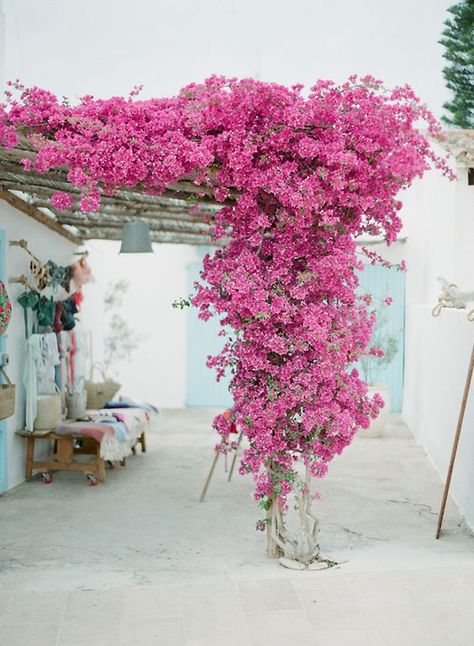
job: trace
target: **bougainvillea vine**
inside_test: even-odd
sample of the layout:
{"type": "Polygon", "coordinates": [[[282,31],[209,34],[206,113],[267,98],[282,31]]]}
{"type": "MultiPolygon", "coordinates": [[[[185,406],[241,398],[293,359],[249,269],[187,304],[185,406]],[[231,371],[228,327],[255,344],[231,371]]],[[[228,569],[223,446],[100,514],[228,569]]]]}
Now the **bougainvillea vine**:
{"type": "MultiPolygon", "coordinates": [[[[38,150],[31,168],[40,172],[66,167],[69,182],[80,189],[79,205],[83,211],[99,211],[101,194],[109,194],[121,187],[135,187],[158,195],[174,182],[186,178],[224,204],[212,222],[212,235],[229,241],[204,259],[202,279],[192,300],[203,319],[218,314],[224,327],[233,331],[220,354],[209,361],[220,373],[230,370],[234,418],[248,440],[239,471],[254,474],[256,498],[267,511],[270,541],[291,557],[306,563],[317,556],[316,521],[311,511],[310,480],[326,476],[329,462],[351,442],[358,428],[367,427],[384,402],[377,396],[369,400],[366,387],[353,365],[368,346],[374,319],[363,299],[358,297],[356,238],[362,234],[382,235],[390,245],[401,229],[399,192],[433,165],[449,176],[450,170],[434,152],[419,125],[431,135],[439,135],[439,126],[407,85],[388,92],[374,77],[352,78],[342,85],[320,80],[305,94],[299,85],[288,88],[269,83],[213,77],[201,84],[190,84],[174,98],[141,100],[134,96],[101,100],[86,96],[75,107],[38,88],[11,87],[0,114],[0,144],[12,148],[24,136],[38,150]],[[290,541],[282,518],[291,491],[297,496],[302,532],[290,541]]],[[[64,191],[51,197],[55,208],[69,208],[75,197],[64,191]]],[[[224,436],[228,430],[228,421],[219,415],[213,425],[224,436]]]]}

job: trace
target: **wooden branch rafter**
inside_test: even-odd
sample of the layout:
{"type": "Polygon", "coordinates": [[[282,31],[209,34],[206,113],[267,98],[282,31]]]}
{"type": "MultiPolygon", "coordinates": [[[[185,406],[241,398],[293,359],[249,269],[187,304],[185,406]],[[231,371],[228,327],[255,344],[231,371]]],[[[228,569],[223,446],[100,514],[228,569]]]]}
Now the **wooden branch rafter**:
{"type": "Polygon", "coordinates": [[[64,191],[79,198],[81,189],[67,182],[67,173],[65,169],[53,169],[42,174],[34,169],[27,171],[20,162],[24,159],[34,160],[36,152],[27,140],[22,140],[19,146],[11,150],[0,149],[0,197],[18,209],[76,244],[88,239],[120,239],[123,224],[139,218],[149,223],[152,239],[157,242],[172,242],[190,244],[224,244],[222,240],[218,242],[210,237],[210,224],[218,211],[224,206],[234,204],[237,193],[232,194],[224,203],[217,202],[210,187],[196,185],[190,178],[177,182],[158,195],[132,188],[122,187],[112,195],[102,195],[100,212],[94,213],[83,213],[77,204],[64,211],[57,210],[50,203],[51,196],[58,191],[64,191]],[[194,204],[199,204],[199,209],[195,212],[189,208],[194,204]]]}

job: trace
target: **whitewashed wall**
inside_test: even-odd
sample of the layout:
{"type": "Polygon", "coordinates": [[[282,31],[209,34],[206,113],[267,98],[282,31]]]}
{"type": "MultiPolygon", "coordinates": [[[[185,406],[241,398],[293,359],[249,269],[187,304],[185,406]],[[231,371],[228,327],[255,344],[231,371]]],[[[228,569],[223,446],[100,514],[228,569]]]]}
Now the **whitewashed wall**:
{"type": "MultiPolygon", "coordinates": [[[[443,481],[446,477],[450,453],[456,427],[472,345],[474,340],[474,323],[467,321],[465,311],[444,310],[439,319],[433,319],[430,305],[412,305],[407,312],[406,362],[405,385],[404,418],[414,433],[417,440],[425,449],[443,481]]],[[[474,527],[474,391],[472,389],[468,404],[450,493],[472,529],[474,527]]]]}
{"type": "MultiPolygon", "coordinates": [[[[397,260],[404,257],[408,263],[405,360],[405,381],[403,415],[418,441],[426,450],[441,478],[445,479],[470,354],[474,338],[474,323],[467,321],[465,311],[444,310],[439,318],[432,317],[431,312],[441,288],[436,277],[441,276],[467,290],[474,290],[474,187],[468,185],[466,169],[457,168],[458,182],[448,182],[435,171],[429,173],[406,193],[402,213],[405,224],[403,235],[407,236],[407,243],[395,245],[388,255],[397,260]]],[[[452,495],[470,526],[474,528],[474,394],[472,391],[466,412],[464,429],[452,486],[452,495]]]]}
{"type": "Polygon", "coordinates": [[[141,341],[131,360],[119,363],[112,372],[122,385],[121,394],[155,403],[158,407],[184,407],[186,388],[186,328],[187,312],[171,308],[174,300],[188,295],[189,289],[187,282],[187,264],[197,258],[194,247],[186,245],[154,244],[154,254],[118,254],[120,243],[108,241],[92,241],[88,246],[90,253],[89,261],[96,279],[89,299],[85,301],[82,310],[83,328],[91,330],[94,343],[94,361],[101,361],[103,357],[103,338],[107,333],[103,309],[103,297],[108,284],[122,279],[128,282],[129,288],[125,296],[121,314],[141,341]]]}
{"type": "MultiPolygon", "coordinates": [[[[21,285],[8,283],[9,277],[18,276],[28,271],[29,258],[25,251],[17,247],[9,247],[9,240],[27,239],[33,253],[42,260],[52,259],[59,264],[69,264],[73,259],[75,245],[63,237],[9,206],[6,202],[0,201],[0,229],[5,230],[6,254],[6,283],[13,307],[12,318],[5,337],[5,352],[9,353],[10,363],[7,368],[10,378],[16,385],[16,415],[7,419],[7,480],[9,489],[24,479],[24,460],[25,442],[14,435],[16,430],[23,428],[24,422],[25,393],[23,385],[23,373],[25,361],[25,334],[23,308],[16,302],[23,289],[21,285]]],[[[39,447],[38,455],[47,450],[47,446],[39,447]]]]}
{"type": "MultiPolygon", "coordinates": [[[[457,168],[458,182],[449,182],[436,171],[431,171],[401,196],[404,205],[401,213],[404,225],[401,235],[407,241],[396,243],[387,250],[383,245],[372,247],[394,263],[405,258],[408,268],[406,280],[405,374],[403,416],[419,443],[423,446],[441,478],[445,479],[471,350],[474,339],[474,323],[467,321],[465,311],[444,310],[439,318],[434,318],[431,313],[441,289],[437,277],[441,276],[467,290],[474,290],[474,186],[468,186],[466,169],[457,168]]],[[[474,390],[468,404],[451,493],[470,526],[474,529],[474,390]]]]}

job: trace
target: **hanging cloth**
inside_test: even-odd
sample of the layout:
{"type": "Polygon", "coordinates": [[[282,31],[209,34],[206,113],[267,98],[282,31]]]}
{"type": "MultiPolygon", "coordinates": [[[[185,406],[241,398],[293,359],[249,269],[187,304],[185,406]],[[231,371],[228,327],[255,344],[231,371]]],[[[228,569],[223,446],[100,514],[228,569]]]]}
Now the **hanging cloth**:
{"type": "Polygon", "coordinates": [[[56,304],[53,328],[56,333],[58,333],[63,330],[63,325],[61,320],[62,314],[62,301],[57,301],[56,304]]]}
{"type": "Polygon", "coordinates": [[[54,322],[56,305],[52,297],[48,298],[44,295],[40,295],[37,291],[25,290],[17,300],[21,304],[24,309],[25,331],[25,336],[29,337],[29,330],[27,310],[30,309],[36,314],[36,318],[37,324],[32,325],[33,331],[38,331],[37,326],[48,327],[52,327],[54,322]]]}
{"type": "Polygon", "coordinates": [[[25,289],[25,291],[19,296],[17,300],[24,309],[24,316],[25,336],[27,339],[30,335],[30,331],[28,321],[28,309],[34,310],[39,299],[39,295],[38,292],[25,289]]]}
{"type": "Polygon", "coordinates": [[[42,352],[41,335],[33,334],[27,339],[26,348],[26,357],[23,380],[26,391],[25,424],[25,429],[32,432],[37,413],[37,409],[38,391],[37,387],[38,367],[42,360],[42,352]]]}
{"type": "Polygon", "coordinates": [[[72,296],[67,299],[61,302],[62,309],[61,314],[61,323],[65,331],[69,331],[73,329],[76,324],[75,314],[79,311],[76,303],[76,299],[72,296]]]}
{"type": "Polygon", "coordinates": [[[74,282],[77,288],[79,289],[86,284],[94,281],[91,268],[84,257],[72,265],[73,277],[74,282]]]}
{"type": "Polygon", "coordinates": [[[54,322],[55,315],[56,305],[52,297],[48,298],[42,295],[39,298],[34,309],[36,313],[38,325],[42,327],[52,327],[54,322]]]}
{"type": "Polygon", "coordinates": [[[55,379],[56,373],[56,368],[60,363],[60,358],[56,334],[52,333],[41,334],[41,361],[38,367],[38,394],[54,394],[56,391],[56,383],[55,379]]]}
{"type": "Polygon", "coordinates": [[[53,289],[57,289],[60,286],[64,288],[68,294],[70,290],[70,283],[72,279],[73,275],[73,270],[72,266],[68,266],[64,267],[58,265],[51,260],[48,260],[46,264],[48,268],[49,278],[49,284],[53,289]]]}
{"type": "Polygon", "coordinates": [[[77,338],[75,332],[71,330],[70,335],[70,343],[69,366],[69,379],[70,389],[73,390],[75,383],[75,364],[77,349],[77,338]]]}
{"type": "Polygon", "coordinates": [[[70,337],[69,332],[63,330],[57,335],[60,361],[59,369],[57,372],[56,381],[60,389],[63,401],[65,405],[65,394],[68,388],[69,382],[69,363],[70,341],[70,337]]]}

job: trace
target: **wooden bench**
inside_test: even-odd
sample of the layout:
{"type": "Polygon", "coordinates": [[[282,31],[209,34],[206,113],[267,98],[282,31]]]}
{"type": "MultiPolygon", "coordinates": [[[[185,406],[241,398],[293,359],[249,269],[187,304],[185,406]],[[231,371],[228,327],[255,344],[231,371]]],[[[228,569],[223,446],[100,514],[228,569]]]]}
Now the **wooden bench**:
{"type": "MultiPolygon", "coordinates": [[[[16,431],[16,435],[27,440],[27,444],[25,468],[25,479],[28,481],[32,479],[34,470],[47,474],[53,471],[74,471],[86,473],[91,484],[105,481],[105,464],[100,455],[100,443],[94,439],[80,434],[64,435],[58,435],[52,430],[35,430],[31,432],[24,430],[16,431]],[[36,440],[47,440],[54,441],[54,454],[51,459],[34,460],[35,444],[36,440]],[[93,459],[86,462],[76,462],[73,455],[93,455],[93,459]],[[74,446],[77,439],[87,441],[86,446],[74,446]]],[[[45,482],[51,481],[44,478],[45,482]]]]}

